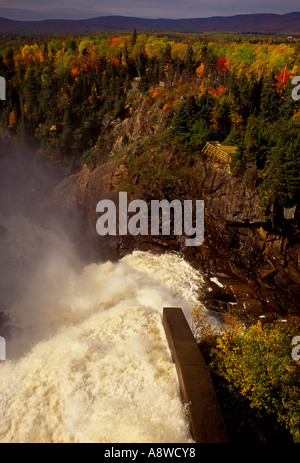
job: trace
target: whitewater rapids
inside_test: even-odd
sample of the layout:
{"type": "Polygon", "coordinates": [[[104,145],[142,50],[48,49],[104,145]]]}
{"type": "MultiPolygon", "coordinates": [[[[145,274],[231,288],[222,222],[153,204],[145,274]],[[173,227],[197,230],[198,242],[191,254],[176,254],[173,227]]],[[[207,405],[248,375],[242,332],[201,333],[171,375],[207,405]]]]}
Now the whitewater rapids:
{"type": "Polygon", "coordinates": [[[147,443],[192,443],[184,407],[181,401],[177,376],[170,354],[162,325],[162,307],[181,307],[188,317],[198,299],[197,293],[202,283],[201,276],[177,254],[154,255],[146,252],[135,252],[116,263],[108,262],[88,265],[79,271],[64,263],[56,264],[63,253],[61,249],[36,271],[30,289],[22,297],[22,301],[15,301],[9,313],[12,329],[7,339],[7,361],[0,363],[0,442],[49,443],[147,443]]]}

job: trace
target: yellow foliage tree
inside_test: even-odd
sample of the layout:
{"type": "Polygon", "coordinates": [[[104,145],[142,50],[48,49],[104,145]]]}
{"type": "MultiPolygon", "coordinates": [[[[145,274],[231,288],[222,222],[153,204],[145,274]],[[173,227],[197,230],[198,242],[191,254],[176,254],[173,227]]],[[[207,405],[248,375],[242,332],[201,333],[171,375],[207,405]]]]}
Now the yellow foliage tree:
{"type": "Polygon", "coordinates": [[[296,329],[279,321],[270,326],[263,325],[260,321],[249,326],[244,325],[237,316],[230,313],[226,318],[223,334],[216,337],[216,341],[210,352],[212,360],[211,367],[220,375],[227,380],[233,391],[237,391],[243,396],[248,399],[252,408],[276,414],[278,421],[284,424],[291,434],[295,442],[300,442],[300,405],[299,401],[300,391],[300,364],[292,359],[291,350],[291,340],[296,333],[296,329]]]}

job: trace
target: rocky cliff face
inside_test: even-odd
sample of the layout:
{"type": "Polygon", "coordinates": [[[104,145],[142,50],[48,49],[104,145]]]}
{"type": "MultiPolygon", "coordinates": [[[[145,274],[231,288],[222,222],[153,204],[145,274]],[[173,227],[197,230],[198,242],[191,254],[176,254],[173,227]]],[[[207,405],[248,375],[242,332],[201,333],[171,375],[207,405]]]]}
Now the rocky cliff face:
{"type": "Polygon", "coordinates": [[[237,305],[252,316],[264,320],[272,320],[274,315],[300,322],[300,301],[299,213],[291,220],[282,220],[281,227],[274,228],[264,217],[258,205],[258,186],[252,176],[234,177],[228,166],[199,155],[191,171],[180,171],[180,159],[174,163],[174,149],[161,139],[162,158],[160,167],[162,174],[156,172],[158,161],[147,146],[141,149],[134,143],[122,152],[124,141],[135,142],[152,136],[160,130],[166,118],[158,103],[147,100],[138,104],[138,110],[127,107],[127,116],[121,120],[108,119],[104,121],[107,145],[113,159],[91,171],[86,165],[76,174],[63,181],[56,189],[43,208],[44,212],[59,211],[62,218],[80,216],[86,244],[94,258],[117,258],[135,249],[150,250],[155,252],[176,251],[181,253],[198,268],[202,270],[207,280],[207,293],[205,303],[213,309],[222,310],[229,302],[237,305]],[[165,237],[135,236],[100,237],[96,232],[96,221],[99,216],[96,212],[96,203],[105,198],[118,202],[118,191],[128,191],[128,201],[136,198],[145,200],[150,206],[151,199],[205,199],[205,241],[199,248],[185,247],[185,238],[176,236],[165,237]],[[135,171],[130,168],[129,157],[136,165],[135,171]],[[117,163],[113,155],[117,152],[121,152],[117,163]],[[211,280],[214,275],[224,287],[211,280]],[[163,175],[167,171],[173,173],[177,168],[176,175],[163,175]]]}
{"type": "MultiPolygon", "coordinates": [[[[60,211],[61,217],[77,220],[79,213],[87,247],[92,250],[93,258],[99,259],[106,258],[114,259],[135,249],[150,250],[154,252],[175,251],[181,252],[185,257],[204,272],[208,286],[206,305],[217,310],[224,308],[228,302],[236,303],[252,316],[270,321],[276,313],[282,317],[297,321],[300,315],[299,306],[300,287],[299,268],[299,244],[295,238],[295,233],[287,229],[284,233],[274,232],[264,218],[257,204],[257,192],[255,182],[249,177],[239,178],[233,177],[228,168],[211,160],[198,162],[197,169],[198,173],[199,191],[204,192],[205,206],[205,239],[203,244],[196,248],[186,247],[184,238],[175,236],[165,237],[135,236],[100,237],[96,232],[96,221],[99,216],[96,212],[96,204],[102,199],[111,199],[118,203],[118,190],[129,175],[124,165],[117,167],[111,161],[91,171],[85,166],[80,172],[64,180],[56,189],[45,205],[44,211],[60,211]],[[224,288],[215,284],[210,278],[216,276],[224,288]]],[[[150,187],[146,190],[140,190],[139,198],[149,202],[155,198],[172,200],[176,198],[188,198],[187,191],[181,188],[180,182],[166,182],[162,181],[158,192],[156,184],[155,191],[150,187]]]]}

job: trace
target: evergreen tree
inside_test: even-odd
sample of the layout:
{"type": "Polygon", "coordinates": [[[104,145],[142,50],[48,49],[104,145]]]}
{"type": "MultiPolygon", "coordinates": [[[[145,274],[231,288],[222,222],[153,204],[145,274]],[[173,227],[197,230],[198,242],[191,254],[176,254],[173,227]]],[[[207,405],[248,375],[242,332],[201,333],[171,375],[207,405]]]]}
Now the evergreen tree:
{"type": "Polygon", "coordinates": [[[246,164],[247,168],[250,168],[255,170],[259,169],[260,170],[264,168],[267,157],[269,146],[268,148],[269,141],[268,128],[264,125],[256,118],[252,114],[248,120],[245,136],[245,146],[246,164]]]}
{"type": "Polygon", "coordinates": [[[231,171],[232,171],[234,175],[242,175],[245,171],[246,167],[245,156],[246,149],[244,140],[242,137],[237,144],[237,148],[235,152],[232,156],[232,160],[230,165],[231,171]]]}
{"type": "Polygon", "coordinates": [[[273,126],[273,146],[270,150],[268,158],[267,168],[261,188],[260,199],[262,205],[267,211],[274,202],[276,200],[280,206],[285,207],[291,206],[299,202],[300,194],[300,161],[299,157],[300,147],[300,121],[287,120],[280,121],[273,126]]]}
{"type": "Polygon", "coordinates": [[[131,43],[132,49],[136,43],[137,39],[137,32],[135,27],[134,30],[132,34],[131,41],[131,43]]]}
{"type": "Polygon", "coordinates": [[[230,111],[230,106],[226,100],[227,99],[223,99],[218,106],[216,116],[217,127],[218,133],[218,138],[223,139],[229,134],[231,128],[230,111]]]}
{"type": "Polygon", "coordinates": [[[190,78],[191,76],[195,74],[196,70],[195,55],[192,46],[190,46],[187,51],[186,62],[186,67],[187,77],[190,78]]]}
{"type": "Polygon", "coordinates": [[[263,80],[262,76],[257,82],[257,79],[252,76],[250,83],[250,113],[256,116],[258,116],[260,111],[261,101],[261,97],[263,86],[263,80]]]}
{"type": "Polygon", "coordinates": [[[222,144],[225,146],[237,146],[241,141],[241,136],[235,126],[233,126],[229,134],[223,142],[222,144]]]}
{"type": "Polygon", "coordinates": [[[264,87],[262,91],[261,100],[261,107],[260,116],[262,120],[269,122],[275,122],[278,118],[282,100],[281,94],[278,87],[278,83],[274,73],[272,73],[271,77],[265,81],[264,87]]]}

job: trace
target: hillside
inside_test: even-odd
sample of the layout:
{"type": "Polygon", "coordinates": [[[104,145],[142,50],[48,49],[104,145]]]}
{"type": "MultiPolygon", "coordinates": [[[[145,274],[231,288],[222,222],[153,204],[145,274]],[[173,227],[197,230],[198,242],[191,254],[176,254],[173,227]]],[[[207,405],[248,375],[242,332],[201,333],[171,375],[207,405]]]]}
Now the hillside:
{"type": "MultiPolygon", "coordinates": [[[[171,277],[177,288],[187,264],[202,275],[203,285],[188,273],[187,298],[213,311],[218,320],[229,316],[229,323],[242,317],[243,337],[236,320],[232,326],[237,337],[218,337],[210,347],[201,345],[209,364],[214,361],[214,379],[235,441],[273,442],[299,440],[299,364],[292,355],[291,339],[298,334],[300,318],[300,242],[300,111],[299,102],[292,98],[293,77],[300,74],[299,59],[300,38],[244,36],[237,34],[150,34],[133,32],[127,33],[76,34],[60,36],[3,36],[0,48],[0,75],[6,79],[6,100],[0,102],[0,233],[2,260],[0,328],[10,329],[12,322],[6,315],[6,308],[29,287],[35,290],[24,307],[35,307],[33,314],[39,314],[43,306],[51,318],[37,324],[52,328],[54,319],[65,320],[66,314],[54,297],[54,312],[40,301],[40,292],[49,300],[58,281],[70,281],[72,285],[62,300],[73,327],[85,325],[77,314],[91,314],[95,326],[94,312],[86,305],[81,283],[68,277],[77,273],[77,259],[70,259],[71,273],[66,270],[65,257],[75,249],[81,261],[88,264],[91,273],[86,273],[88,297],[92,296],[91,306],[108,314],[107,303],[110,299],[126,309],[123,320],[133,313],[123,294],[140,309],[142,292],[129,284],[139,275],[144,284],[147,309],[170,306],[175,308],[181,299],[165,299],[153,292],[159,279],[165,296],[171,277]],[[204,201],[204,242],[188,246],[185,238],[193,238],[193,228],[176,231],[174,223],[165,233],[162,225],[145,233],[142,216],[135,222],[137,234],[116,224],[114,234],[99,233],[99,201],[109,198],[117,207],[116,216],[133,220],[131,213],[120,214],[120,192],[130,200],[140,199],[150,209],[153,200],[177,200],[176,205],[204,201]],[[135,255],[132,250],[163,258],[167,278],[162,280],[161,264],[153,266],[145,258],[135,263],[132,277],[125,264],[119,279],[114,277],[113,262],[135,255]],[[111,276],[102,282],[95,270],[100,260],[111,276]],[[36,284],[27,284],[28,261],[32,262],[36,284]],[[57,252],[52,251],[52,229],[57,230],[64,241],[55,238],[57,252]],[[174,268],[164,259],[169,256],[181,259],[179,267],[174,268]],[[45,240],[46,252],[40,265],[39,243],[45,240]],[[70,305],[69,295],[75,291],[74,309],[70,305]],[[288,435],[283,435],[277,423],[285,425],[288,435]],[[46,232],[44,239],[34,232],[40,228],[46,232]],[[41,284],[40,275],[47,274],[46,284],[41,284]],[[120,286],[122,299],[114,297],[120,286]],[[91,286],[92,275],[96,275],[95,287],[91,286]],[[141,273],[141,264],[148,269],[146,274],[141,273]],[[14,253],[6,255],[10,245],[14,253]],[[151,275],[157,278],[153,285],[151,275]]],[[[112,320],[113,330],[124,349],[114,305],[112,320]]],[[[32,346],[32,315],[25,330],[18,321],[16,333],[27,332],[32,346]]],[[[195,307],[192,314],[201,329],[201,310],[195,307]]],[[[149,321],[142,310],[143,330],[149,321]]],[[[86,394],[86,385],[80,371],[80,383],[86,394]]]]}
{"type": "Polygon", "coordinates": [[[145,19],[132,17],[116,16],[99,17],[86,20],[58,20],[30,21],[16,21],[0,17],[0,34],[45,34],[68,33],[104,32],[109,31],[132,31],[135,27],[137,31],[158,32],[166,31],[173,32],[187,32],[198,33],[211,31],[218,32],[264,33],[296,34],[300,34],[300,13],[296,12],[283,15],[273,14],[253,14],[224,17],[219,16],[207,18],[177,19],[145,19]]]}
{"type": "MultiPolygon", "coordinates": [[[[52,38],[33,45],[20,45],[0,51],[0,72],[7,80],[7,100],[1,102],[0,131],[2,136],[17,139],[21,145],[29,141],[37,147],[39,156],[51,162],[67,166],[79,172],[62,185],[54,210],[77,204],[90,231],[93,252],[97,254],[99,239],[95,231],[95,213],[97,201],[108,194],[126,190],[132,198],[151,199],[205,199],[208,218],[205,227],[206,244],[195,249],[186,248],[178,237],[148,239],[124,237],[119,243],[113,238],[112,249],[123,255],[135,248],[161,250],[170,249],[180,251],[206,274],[216,274],[226,280],[231,293],[250,313],[255,315],[284,314],[292,318],[299,317],[299,168],[299,138],[300,116],[298,103],[291,98],[291,77],[298,74],[297,41],[289,43],[261,40],[217,37],[191,42],[190,36],[178,41],[170,41],[165,37],[134,33],[113,37],[106,33],[93,37],[68,37],[62,40],[52,38]],[[217,141],[226,146],[237,146],[231,153],[232,158],[224,162],[207,156],[203,148],[209,143],[217,141]]],[[[62,216],[68,216],[68,211],[62,210],[62,216]]]]}

